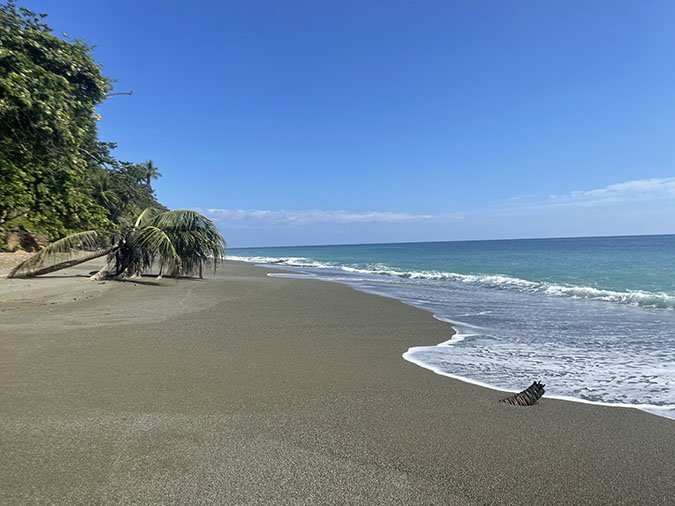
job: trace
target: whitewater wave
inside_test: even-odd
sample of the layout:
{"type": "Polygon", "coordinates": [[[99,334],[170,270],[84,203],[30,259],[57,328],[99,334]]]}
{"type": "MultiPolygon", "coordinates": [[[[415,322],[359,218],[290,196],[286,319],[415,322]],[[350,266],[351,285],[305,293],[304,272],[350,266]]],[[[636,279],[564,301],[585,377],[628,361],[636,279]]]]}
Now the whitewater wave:
{"type": "MultiPolygon", "coordinates": [[[[599,406],[637,409],[651,413],[655,415],[675,420],[675,404],[667,404],[659,405],[643,403],[610,402],[589,400],[568,395],[558,395],[547,393],[545,398],[555,399],[599,406]]],[[[463,382],[502,392],[511,393],[518,393],[519,389],[498,386],[482,381],[465,376],[451,373],[427,361],[416,357],[416,353],[435,348],[432,346],[423,346],[419,347],[413,347],[401,356],[405,360],[421,367],[429,370],[439,375],[462,381],[463,382]]],[[[446,347],[456,343],[451,339],[450,341],[439,343],[436,347],[446,347]]],[[[467,337],[471,337],[471,335],[463,335],[456,341],[460,341],[467,337]]]]}
{"type": "Polygon", "coordinates": [[[327,263],[318,262],[302,257],[275,257],[253,256],[237,256],[227,255],[225,259],[229,260],[240,261],[259,264],[278,265],[282,265],[294,267],[334,268],[338,266],[327,263]]]}
{"type": "Polygon", "coordinates": [[[500,274],[482,275],[435,271],[411,271],[399,270],[383,264],[355,265],[345,265],[329,262],[322,262],[304,257],[227,256],[227,259],[252,263],[304,268],[335,269],[350,273],[390,276],[406,279],[422,280],[450,281],[478,285],[487,288],[510,290],[531,293],[541,293],[546,295],[607,302],[642,307],[675,310],[675,295],[638,290],[616,291],[585,286],[563,285],[546,282],[536,282],[500,274]]]}

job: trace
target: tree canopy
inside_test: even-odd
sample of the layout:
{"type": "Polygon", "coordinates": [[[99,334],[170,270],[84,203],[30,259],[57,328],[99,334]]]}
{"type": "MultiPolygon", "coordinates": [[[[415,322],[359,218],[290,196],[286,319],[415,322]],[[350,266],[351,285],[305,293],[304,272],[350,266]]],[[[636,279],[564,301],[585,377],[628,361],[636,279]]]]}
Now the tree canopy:
{"type": "Polygon", "coordinates": [[[114,233],[96,230],[74,233],[52,243],[13,269],[8,277],[31,277],[49,273],[83,263],[98,257],[107,256],[107,264],[91,279],[138,276],[149,271],[153,266],[158,268],[160,274],[168,274],[173,276],[198,274],[202,278],[204,265],[213,265],[214,270],[225,255],[225,242],[212,221],[193,210],[162,211],[154,208],[148,208],[140,213],[132,225],[122,226],[114,233]]]}
{"type": "Polygon", "coordinates": [[[21,227],[54,240],[74,232],[95,228],[114,230],[122,223],[131,221],[143,208],[150,207],[165,209],[156,200],[151,183],[160,173],[152,162],[136,163],[118,161],[112,154],[115,144],[98,140],[96,106],[103,101],[112,89],[111,80],[105,77],[92,54],[92,47],[79,40],[69,40],[56,36],[45,22],[45,16],[16,5],[13,0],[0,5],[0,250],[4,243],[3,235],[12,227],[21,227]]]}

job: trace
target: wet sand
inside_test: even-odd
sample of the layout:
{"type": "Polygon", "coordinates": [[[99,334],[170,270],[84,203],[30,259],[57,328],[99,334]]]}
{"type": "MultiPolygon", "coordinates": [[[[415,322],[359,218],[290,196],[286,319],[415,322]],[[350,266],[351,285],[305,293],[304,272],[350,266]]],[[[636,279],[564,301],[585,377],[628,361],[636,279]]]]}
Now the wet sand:
{"type": "Polygon", "coordinates": [[[266,277],[267,270],[229,261],[215,279],[93,283],[83,277],[94,265],[35,280],[0,280],[0,502],[4,504],[39,503],[417,504],[671,504],[675,493],[675,422],[636,410],[602,407],[545,399],[532,408],[518,408],[497,403],[501,393],[433,374],[400,358],[408,348],[448,340],[453,329],[425,312],[390,299],[360,293],[344,286],[318,281],[266,277]]]}

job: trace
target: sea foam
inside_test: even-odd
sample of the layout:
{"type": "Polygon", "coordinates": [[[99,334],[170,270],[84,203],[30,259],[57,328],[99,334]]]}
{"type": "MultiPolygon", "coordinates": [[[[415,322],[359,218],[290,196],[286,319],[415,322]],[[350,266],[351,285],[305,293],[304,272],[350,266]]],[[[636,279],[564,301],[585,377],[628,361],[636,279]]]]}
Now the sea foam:
{"type": "Polygon", "coordinates": [[[364,265],[347,265],[331,262],[323,262],[303,257],[228,256],[227,259],[263,264],[305,268],[336,269],[349,273],[389,276],[415,280],[426,280],[449,281],[478,285],[488,288],[519,291],[530,293],[539,293],[550,296],[584,299],[651,308],[675,310],[675,296],[667,293],[657,293],[641,290],[614,291],[587,286],[566,285],[544,282],[537,282],[500,274],[480,275],[428,270],[400,270],[381,263],[364,265]]]}
{"type": "MultiPolygon", "coordinates": [[[[413,346],[403,358],[440,374],[498,390],[519,391],[536,379],[546,382],[546,396],[586,403],[636,408],[669,418],[675,418],[675,269],[675,238],[632,238],[503,242],[346,246],[256,251],[229,258],[280,267],[317,279],[344,283],[361,291],[391,297],[420,308],[453,325],[457,332],[436,346],[413,346]],[[498,273],[501,267],[512,275],[498,273]],[[467,271],[454,272],[455,266],[467,271]]],[[[425,336],[410,336],[424,343],[425,336]]]]}

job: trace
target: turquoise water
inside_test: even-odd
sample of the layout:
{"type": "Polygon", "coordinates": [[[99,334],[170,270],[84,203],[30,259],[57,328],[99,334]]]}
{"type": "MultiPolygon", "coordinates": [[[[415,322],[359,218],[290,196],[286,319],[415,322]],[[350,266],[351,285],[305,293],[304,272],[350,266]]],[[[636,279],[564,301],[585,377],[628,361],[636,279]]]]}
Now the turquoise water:
{"type": "Polygon", "coordinates": [[[629,405],[675,419],[675,236],[615,237],[416,243],[239,249],[228,252],[231,258],[294,269],[301,275],[344,283],[364,291],[392,297],[432,312],[439,319],[453,323],[459,332],[452,340],[433,346],[412,347],[403,357],[438,373],[495,388],[520,390],[535,378],[545,381],[550,396],[615,405],[629,405]]]}

